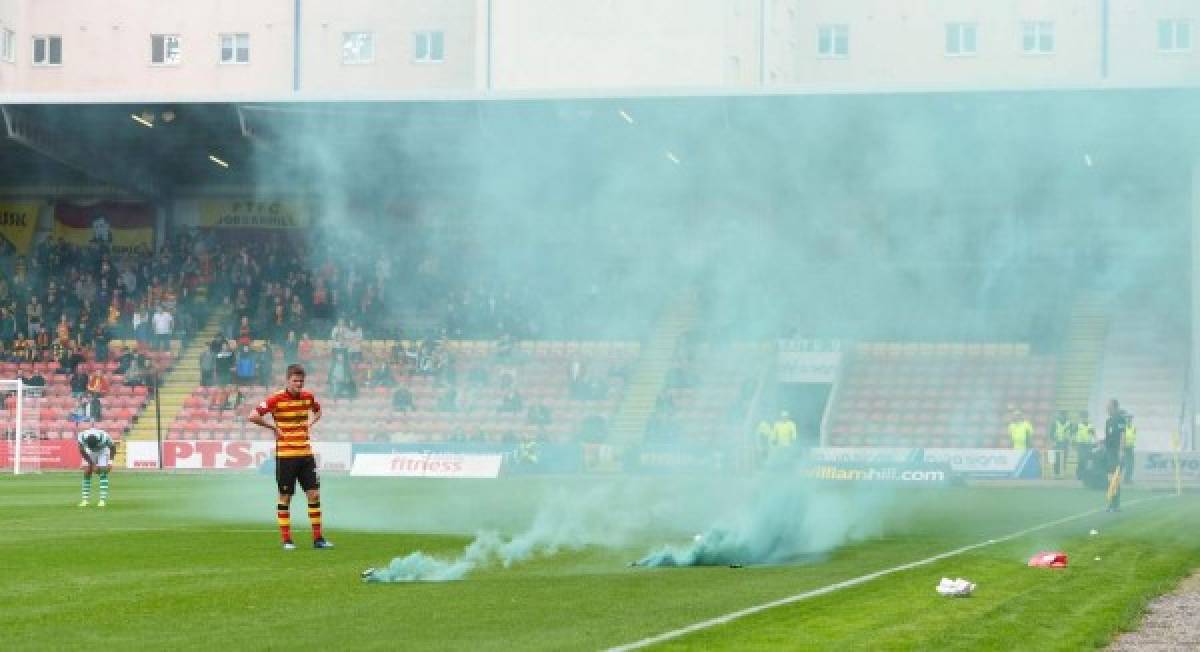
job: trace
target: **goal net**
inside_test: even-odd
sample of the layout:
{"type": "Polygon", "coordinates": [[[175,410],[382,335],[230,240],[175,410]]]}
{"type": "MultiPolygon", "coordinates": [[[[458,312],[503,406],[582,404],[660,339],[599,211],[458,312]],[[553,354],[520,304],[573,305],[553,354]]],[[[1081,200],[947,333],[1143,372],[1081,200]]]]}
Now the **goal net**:
{"type": "Polygon", "coordinates": [[[0,469],[9,470],[17,474],[39,472],[41,464],[41,431],[40,422],[44,388],[28,386],[19,380],[0,380],[0,469]]]}

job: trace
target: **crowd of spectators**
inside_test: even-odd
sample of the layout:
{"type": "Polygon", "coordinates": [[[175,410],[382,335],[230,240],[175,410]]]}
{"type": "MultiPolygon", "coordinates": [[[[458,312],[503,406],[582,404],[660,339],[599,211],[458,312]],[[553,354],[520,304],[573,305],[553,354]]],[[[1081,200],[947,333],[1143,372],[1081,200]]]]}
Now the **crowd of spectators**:
{"type": "Polygon", "coordinates": [[[144,384],[146,375],[155,371],[144,353],[148,350],[168,350],[171,338],[189,338],[205,315],[197,296],[206,294],[211,278],[205,275],[193,253],[194,239],[184,234],[154,252],[145,247],[117,252],[108,241],[94,240],[85,246],[76,246],[59,239],[45,238],[26,256],[10,250],[0,255],[0,362],[56,362],[58,373],[74,375],[82,363],[121,358],[121,373],[128,384],[144,384]],[[138,341],[134,351],[112,351],[109,343],[115,339],[138,341]]]}

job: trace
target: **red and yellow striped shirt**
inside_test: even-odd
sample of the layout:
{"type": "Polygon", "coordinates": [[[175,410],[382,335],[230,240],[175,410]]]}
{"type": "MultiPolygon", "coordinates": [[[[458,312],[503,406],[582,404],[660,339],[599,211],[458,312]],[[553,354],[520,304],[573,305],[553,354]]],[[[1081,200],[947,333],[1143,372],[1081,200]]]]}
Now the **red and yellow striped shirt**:
{"type": "Polygon", "coordinates": [[[297,395],[291,395],[284,389],[270,396],[256,407],[256,411],[261,416],[271,414],[282,435],[276,442],[276,458],[293,458],[313,455],[309,433],[310,413],[320,413],[321,407],[311,392],[303,390],[297,395]]]}

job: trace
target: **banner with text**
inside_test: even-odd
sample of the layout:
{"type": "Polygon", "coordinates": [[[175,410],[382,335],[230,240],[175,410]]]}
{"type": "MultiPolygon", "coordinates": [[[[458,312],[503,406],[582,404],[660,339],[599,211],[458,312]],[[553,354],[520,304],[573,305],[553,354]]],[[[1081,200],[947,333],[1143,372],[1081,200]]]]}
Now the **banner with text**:
{"type": "Polygon", "coordinates": [[[0,203],[0,255],[10,248],[20,255],[28,254],[36,231],[41,208],[45,203],[38,201],[5,201],[0,203]]]}
{"type": "Polygon", "coordinates": [[[410,453],[360,453],[355,455],[351,472],[351,476],[420,477],[435,478],[498,478],[503,456],[499,454],[410,453]]]}
{"type": "Polygon", "coordinates": [[[1133,477],[1136,482],[1150,484],[1164,484],[1173,485],[1176,480],[1176,460],[1178,460],[1179,478],[1181,485],[1191,487],[1200,486],[1200,452],[1181,452],[1177,454],[1170,452],[1149,452],[1135,451],[1133,477]]]}
{"type": "Polygon", "coordinates": [[[954,474],[946,465],[940,464],[901,462],[896,463],[846,462],[830,462],[810,461],[799,465],[799,475],[805,478],[822,481],[930,486],[949,486],[954,474]]]}
{"type": "Polygon", "coordinates": [[[842,358],[840,341],[830,340],[787,339],[778,341],[777,377],[780,383],[834,383],[842,358]]]}
{"type": "Polygon", "coordinates": [[[505,473],[571,473],[580,471],[583,467],[582,447],[575,443],[538,442],[534,448],[523,452],[519,442],[413,442],[375,443],[354,443],[352,452],[356,455],[367,453],[401,453],[424,454],[432,453],[502,455],[502,468],[505,473]]]}
{"type": "MultiPolygon", "coordinates": [[[[163,468],[182,469],[235,469],[254,470],[274,456],[275,443],[271,441],[177,440],[163,441],[163,468]]],[[[352,445],[347,442],[314,442],[313,446],[319,469],[327,471],[346,471],[350,469],[352,458],[352,445]]],[[[158,444],[153,441],[130,441],[126,443],[126,467],[151,469],[158,468],[158,444]]]]}
{"type": "Polygon", "coordinates": [[[927,463],[940,463],[948,465],[955,472],[968,477],[985,478],[1037,479],[1041,477],[1040,456],[1033,450],[990,449],[926,448],[923,452],[923,460],[927,463]]]}
{"type": "Polygon", "coordinates": [[[284,201],[228,200],[207,200],[200,203],[199,212],[199,226],[203,228],[230,229],[299,229],[307,227],[309,223],[309,217],[305,205],[284,201]]]}
{"type": "Polygon", "coordinates": [[[87,203],[59,201],[54,204],[54,224],[52,236],[77,246],[86,246],[94,242],[109,243],[114,251],[120,253],[129,252],[139,248],[150,251],[154,248],[155,213],[152,205],[142,202],[130,202],[108,201],[87,203]]]}
{"type": "MultiPolygon", "coordinates": [[[[75,469],[81,467],[82,459],[78,450],[78,443],[73,439],[67,440],[38,440],[22,442],[21,458],[23,468],[39,468],[43,470],[52,469],[75,469]]],[[[13,469],[14,444],[13,440],[0,440],[0,468],[13,469]]]]}

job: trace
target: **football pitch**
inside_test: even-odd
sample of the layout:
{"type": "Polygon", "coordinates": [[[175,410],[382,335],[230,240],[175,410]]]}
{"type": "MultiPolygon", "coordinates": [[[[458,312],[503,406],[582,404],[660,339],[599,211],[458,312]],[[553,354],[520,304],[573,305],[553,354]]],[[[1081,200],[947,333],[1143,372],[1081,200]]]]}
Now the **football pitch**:
{"type": "Polygon", "coordinates": [[[1124,512],[1095,512],[1104,496],[1079,489],[1000,487],[889,490],[871,509],[871,526],[830,551],[787,564],[646,569],[628,564],[665,543],[684,545],[720,512],[736,511],[740,493],[703,478],[516,477],[485,481],[324,478],[325,531],[337,549],[312,550],[301,498],[291,506],[298,551],[280,550],[269,478],[255,475],[114,473],[108,508],[79,508],[79,474],[49,473],[34,476],[0,476],[0,625],[4,649],[412,649],[595,650],[621,646],[882,571],[894,572],[677,636],[651,647],[704,649],[1071,650],[1104,646],[1117,631],[1135,626],[1147,601],[1169,589],[1200,562],[1200,498],[1126,490],[1124,512]],[[453,560],[482,528],[516,537],[541,518],[572,520],[571,510],[543,513],[548,498],[569,506],[580,496],[578,523],[541,523],[561,535],[526,559],[480,567],[459,581],[386,584],[362,583],[359,573],[415,551],[453,560]],[[941,577],[964,577],[979,585],[970,598],[944,598],[933,591],[941,577]],[[1071,557],[1068,569],[1027,569],[1027,558],[1041,550],[1062,550],[1071,557]],[[966,546],[960,553],[898,569],[966,546]],[[603,527],[582,537],[592,520],[603,527]]]}

